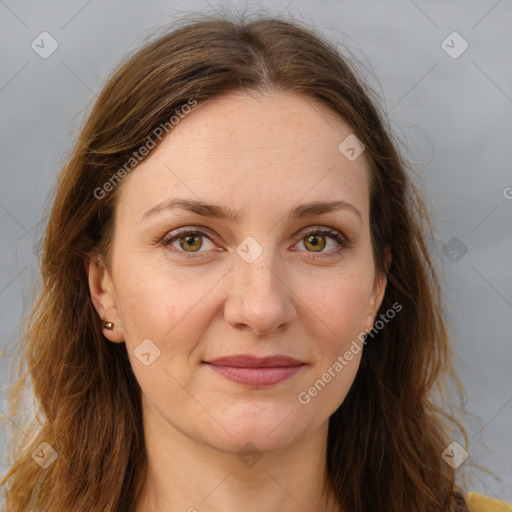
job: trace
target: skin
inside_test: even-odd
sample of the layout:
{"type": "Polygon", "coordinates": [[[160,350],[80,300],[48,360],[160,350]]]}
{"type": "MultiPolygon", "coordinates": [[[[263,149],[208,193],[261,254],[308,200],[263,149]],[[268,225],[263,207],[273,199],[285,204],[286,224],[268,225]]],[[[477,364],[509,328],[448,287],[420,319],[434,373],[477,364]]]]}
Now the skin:
{"type": "Polygon", "coordinates": [[[297,400],[346,352],[362,330],[371,328],[385,292],[386,276],[376,273],[371,246],[369,218],[369,170],[364,154],[350,162],[337,147],[352,132],[348,126],[313,100],[291,93],[254,94],[234,93],[199,106],[186,116],[140,166],[123,179],[119,189],[111,264],[107,269],[99,256],[89,261],[89,287],[100,318],[114,323],[114,329],[103,333],[113,343],[125,342],[133,370],[142,390],[144,425],[149,461],[149,477],[136,511],[268,511],[339,510],[333,501],[322,502],[329,416],[340,406],[353,382],[360,362],[361,351],[306,405],[297,400]],[[202,361],[235,354],[288,355],[305,363],[298,374],[281,383],[265,388],[252,388],[226,380],[202,361]],[[238,221],[213,218],[176,208],[143,215],[160,203],[178,197],[216,204],[240,213],[238,221]],[[349,202],[360,216],[349,207],[300,219],[287,219],[289,210],[303,203],[334,200],[349,202]],[[181,227],[206,228],[212,237],[200,236],[187,251],[187,237],[172,241],[175,252],[160,243],[168,234],[181,227]],[[312,246],[304,232],[309,227],[332,228],[351,241],[338,253],[339,243],[327,235],[317,235],[312,246]],[[250,264],[235,251],[249,235],[261,246],[262,254],[250,264]],[[147,367],[133,353],[145,338],[160,350],[160,355],[147,367]],[[248,442],[256,446],[258,461],[244,464],[237,454],[248,442]]]}

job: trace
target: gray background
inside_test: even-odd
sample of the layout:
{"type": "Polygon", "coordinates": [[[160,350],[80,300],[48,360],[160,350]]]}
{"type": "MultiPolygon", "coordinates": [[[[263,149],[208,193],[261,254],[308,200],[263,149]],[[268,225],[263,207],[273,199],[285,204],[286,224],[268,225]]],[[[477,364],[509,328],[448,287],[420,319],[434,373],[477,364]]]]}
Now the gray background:
{"type": "MultiPolygon", "coordinates": [[[[466,408],[476,416],[458,416],[469,429],[469,458],[459,470],[465,469],[471,478],[469,489],[512,502],[512,378],[511,373],[512,247],[511,226],[512,186],[510,139],[512,118],[512,30],[512,4],[511,0],[453,1],[398,0],[392,1],[274,1],[248,3],[251,12],[264,5],[271,14],[283,12],[298,17],[338,42],[348,46],[381,96],[393,128],[406,146],[415,174],[423,183],[435,213],[435,259],[444,279],[456,368],[467,390],[466,408]],[[467,50],[454,60],[442,49],[441,42],[455,30],[470,44],[467,50]],[[497,479],[471,464],[483,464],[502,479],[497,479]]],[[[0,94],[1,164],[0,215],[2,245],[0,285],[0,344],[10,355],[21,315],[30,310],[32,285],[37,278],[36,245],[47,208],[47,199],[83,119],[111,70],[125,53],[139,46],[154,29],[191,10],[214,12],[214,8],[231,7],[237,12],[246,10],[246,3],[191,1],[32,1],[0,0],[0,94]],[[42,31],[49,32],[60,46],[51,56],[44,60],[30,46],[42,31]]],[[[8,386],[9,355],[0,360],[2,394],[0,400],[1,412],[7,412],[5,392],[8,386]]],[[[4,431],[1,446],[9,442],[4,431]]],[[[460,43],[448,43],[457,50],[460,43]]]]}

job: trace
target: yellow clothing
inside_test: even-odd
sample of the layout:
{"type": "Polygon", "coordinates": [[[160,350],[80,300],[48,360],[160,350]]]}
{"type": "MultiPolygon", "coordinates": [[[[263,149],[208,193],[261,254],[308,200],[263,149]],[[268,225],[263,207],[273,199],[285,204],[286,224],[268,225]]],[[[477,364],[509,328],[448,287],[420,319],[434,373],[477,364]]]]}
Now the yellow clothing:
{"type": "Polygon", "coordinates": [[[486,496],[481,495],[471,492],[467,493],[466,500],[469,508],[471,512],[512,512],[512,507],[511,505],[499,500],[490,498],[486,496]]]}

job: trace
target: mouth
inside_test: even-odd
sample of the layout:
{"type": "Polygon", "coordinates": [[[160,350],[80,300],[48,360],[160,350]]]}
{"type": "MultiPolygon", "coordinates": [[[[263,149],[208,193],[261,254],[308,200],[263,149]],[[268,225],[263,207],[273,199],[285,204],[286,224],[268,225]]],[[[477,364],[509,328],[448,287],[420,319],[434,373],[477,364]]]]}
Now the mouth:
{"type": "Polygon", "coordinates": [[[247,355],[236,355],[203,362],[207,365],[214,371],[226,379],[233,382],[250,387],[266,387],[276,385],[289,379],[301,371],[306,364],[296,359],[286,356],[273,356],[261,358],[247,355]]]}

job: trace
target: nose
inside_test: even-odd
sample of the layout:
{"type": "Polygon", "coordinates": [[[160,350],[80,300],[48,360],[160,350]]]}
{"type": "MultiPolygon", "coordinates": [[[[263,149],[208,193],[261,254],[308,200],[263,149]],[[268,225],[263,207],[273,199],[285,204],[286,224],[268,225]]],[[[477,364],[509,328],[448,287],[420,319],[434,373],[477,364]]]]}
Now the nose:
{"type": "Polygon", "coordinates": [[[295,305],[295,297],[285,271],[282,265],[278,266],[272,257],[265,257],[266,250],[254,263],[248,263],[240,258],[235,264],[231,274],[230,290],[225,304],[224,315],[227,322],[238,330],[246,330],[261,335],[270,335],[278,330],[283,330],[294,321],[297,316],[295,305]]]}

